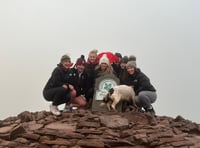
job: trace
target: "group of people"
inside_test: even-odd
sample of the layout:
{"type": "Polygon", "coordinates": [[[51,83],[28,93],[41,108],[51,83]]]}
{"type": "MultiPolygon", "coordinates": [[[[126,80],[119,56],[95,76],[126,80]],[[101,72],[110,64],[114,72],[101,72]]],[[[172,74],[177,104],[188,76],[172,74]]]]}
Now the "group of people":
{"type": "Polygon", "coordinates": [[[65,104],[63,111],[69,111],[73,105],[80,108],[91,107],[91,102],[93,98],[94,94],[95,80],[99,77],[109,74],[113,74],[119,78],[121,84],[132,86],[136,94],[136,105],[143,110],[152,114],[156,114],[151,104],[156,101],[157,97],[156,90],[151,83],[149,78],[137,67],[136,61],[136,57],[133,55],[127,56],[123,56],[119,53],[114,54],[118,59],[112,62],[106,54],[104,54],[99,58],[98,55],[98,51],[94,49],[95,50],[90,51],[88,55],[87,62],[84,55],[77,59],[75,64],[71,63],[71,58],[67,55],[62,56],[59,63],[53,71],[43,90],[43,95],[46,100],[52,102],[50,105],[50,111],[55,115],[60,115],[61,113],[58,108],[58,105],[65,104]]]}

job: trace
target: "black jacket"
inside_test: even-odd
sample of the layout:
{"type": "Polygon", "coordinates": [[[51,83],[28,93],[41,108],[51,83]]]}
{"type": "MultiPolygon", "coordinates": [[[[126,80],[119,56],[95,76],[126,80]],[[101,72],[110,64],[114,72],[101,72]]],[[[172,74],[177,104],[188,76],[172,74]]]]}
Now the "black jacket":
{"type": "Polygon", "coordinates": [[[78,72],[76,68],[71,69],[73,70],[74,79],[75,83],[74,86],[77,92],[77,96],[81,95],[85,95],[88,89],[89,89],[88,76],[86,72],[84,70],[80,75],[78,72]]]}
{"type": "Polygon", "coordinates": [[[116,76],[119,78],[120,73],[121,69],[120,64],[112,63],[112,66],[116,76]]]}
{"type": "Polygon", "coordinates": [[[56,68],[53,71],[50,78],[49,79],[44,88],[44,90],[47,90],[53,88],[60,87],[65,84],[68,85],[70,84],[73,85],[75,84],[75,80],[76,80],[72,69],[66,69],[60,64],[58,64],[56,68]]]}
{"type": "Polygon", "coordinates": [[[88,77],[88,86],[89,88],[93,88],[95,84],[95,67],[99,64],[97,63],[94,64],[88,63],[85,65],[85,72],[87,73],[88,77]]]}
{"type": "Polygon", "coordinates": [[[156,91],[156,90],[152,84],[151,83],[149,78],[143,73],[139,70],[135,70],[137,71],[132,75],[128,74],[128,76],[126,80],[126,84],[130,86],[133,86],[134,90],[136,94],[136,96],[139,92],[144,91],[156,91]]]}

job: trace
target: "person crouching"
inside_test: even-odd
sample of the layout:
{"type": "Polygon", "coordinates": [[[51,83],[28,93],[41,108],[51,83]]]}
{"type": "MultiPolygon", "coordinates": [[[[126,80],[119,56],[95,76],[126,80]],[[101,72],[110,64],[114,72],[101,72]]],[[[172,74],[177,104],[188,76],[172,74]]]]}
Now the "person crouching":
{"type": "MultiPolygon", "coordinates": [[[[53,71],[43,90],[43,95],[46,100],[52,102],[52,104],[50,104],[50,109],[51,113],[55,115],[59,115],[61,114],[59,110],[58,109],[58,105],[71,102],[75,97],[76,99],[76,91],[73,85],[70,82],[72,76],[73,78],[72,72],[70,67],[74,64],[70,62],[72,61],[68,55],[63,55],[61,58],[60,62],[57,66],[53,71]]],[[[86,102],[85,103],[86,105],[86,102]]]]}

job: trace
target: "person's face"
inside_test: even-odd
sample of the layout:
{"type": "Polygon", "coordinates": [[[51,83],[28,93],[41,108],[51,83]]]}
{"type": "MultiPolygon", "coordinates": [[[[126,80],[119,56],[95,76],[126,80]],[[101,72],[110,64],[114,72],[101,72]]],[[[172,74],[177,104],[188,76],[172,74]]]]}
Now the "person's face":
{"type": "Polygon", "coordinates": [[[108,66],[106,63],[101,63],[100,66],[101,70],[104,70],[109,67],[108,66]]]}
{"type": "Polygon", "coordinates": [[[135,72],[135,68],[131,66],[127,67],[127,72],[131,75],[133,75],[135,72]]]}
{"type": "Polygon", "coordinates": [[[121,69],[125,69],[126,65],[126,63],[120,63],[120,65],[121,69]]]}
{"type": "Polygon", "coordinates": [[[118,62],[120,63],[122,60],[122,58],[118,57],[118,62]]]}
{"type": "Polygon", "coordinates": [[[96,61],[97,55],[93,53],[90,53],[88,58],[91,63],[92,61],[92,63],[96,61]]]}
{"type": "Polygon", "coordinates": [[[65,61],[62,63],[63,67],[65,67],[67,69],[71,67],[72,63],[69,61],[65,61]]]}
{"type": "Polygon", "coordinates": [[[82,64],[78,65],[76,65],[76,67],[79,73],[83,72],[85,68],[86,67],[82,64]]]}

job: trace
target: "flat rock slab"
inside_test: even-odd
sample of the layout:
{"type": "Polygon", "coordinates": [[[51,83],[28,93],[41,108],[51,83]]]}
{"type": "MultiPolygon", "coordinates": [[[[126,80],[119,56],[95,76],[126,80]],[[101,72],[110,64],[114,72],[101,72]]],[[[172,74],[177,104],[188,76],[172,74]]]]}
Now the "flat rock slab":
{"type": "Polygon", "coordinates": [[[107,115],[104,115],[100,116],[100,121],[104,126],[114,129],[124,129],[128,128],[129,123],[128,119],[122,117],[118,115],[109,115],[111,116],[107,115]]]}

